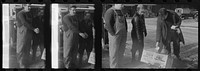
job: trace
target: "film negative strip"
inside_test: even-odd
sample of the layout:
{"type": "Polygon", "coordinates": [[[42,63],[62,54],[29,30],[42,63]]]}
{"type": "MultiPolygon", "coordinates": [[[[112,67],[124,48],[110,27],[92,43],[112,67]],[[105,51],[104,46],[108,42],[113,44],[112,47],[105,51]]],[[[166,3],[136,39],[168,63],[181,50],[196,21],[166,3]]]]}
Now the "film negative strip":
{"type": "Polygon", "coordinates": [[[1,4],[2,38],[2,69],[8,71],[19,70],[40,70],[45,71],[55,70],[80,69],[105,70],[114,69],[190,69],[198,69],[198,14],[200,0],[1,0],[1,4]]]}

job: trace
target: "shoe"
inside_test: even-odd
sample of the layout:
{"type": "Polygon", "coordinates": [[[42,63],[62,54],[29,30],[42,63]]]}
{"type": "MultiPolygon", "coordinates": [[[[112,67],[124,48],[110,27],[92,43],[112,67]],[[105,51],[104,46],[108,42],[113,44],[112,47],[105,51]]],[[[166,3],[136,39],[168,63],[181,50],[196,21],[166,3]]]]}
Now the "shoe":
{"type": "Polygon", "coordinates": [[[177,58],[176,55],[175,56],[172,52],[170,55],[172,56],[170,57],[177,58]]]}
{"type": "Polygon", "coordinates": [[[131,61],[132,63],[136,62],[136,60],[133,56],[131,61]]]}
{"type": "Polygon", "coordinates": [[[176,54],[171,53],[171,56],[176,59],[181,60],[182,60],[179,55],[174,55],[176,54]]]}
{"type": "Polygon", "coordinates": [[[24,65],[19,65],[20,68],[26,68],[26,66],[24,65]]]}
{"type": "Polygon", "coordinates": [[[178,60],[182,60],[179,55],[175,55],[178,60]]]}

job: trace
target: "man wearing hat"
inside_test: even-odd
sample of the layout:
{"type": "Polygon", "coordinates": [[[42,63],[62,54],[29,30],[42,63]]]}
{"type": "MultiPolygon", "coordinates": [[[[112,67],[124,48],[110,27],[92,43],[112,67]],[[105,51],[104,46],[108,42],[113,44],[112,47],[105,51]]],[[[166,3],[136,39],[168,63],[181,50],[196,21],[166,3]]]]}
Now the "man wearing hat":
{"type": "Polygon", "coordinates": [[[179,60],[180,58],[180,43],[181,41],[184,45],[185,44],[182,32],[180,28],[181,23],[181,19],[176,12],[172,11],[173,10],[168,10],[164,8],[161,8],[159,11],[159,16],[157,22],[156,38],[156,47],[159,47],[159,44],[163,44],[166,49],[168,52],[168,54],[172,54],[171,50],[170,43],[173,42],[173,46],[174,54],[179,60]]]}

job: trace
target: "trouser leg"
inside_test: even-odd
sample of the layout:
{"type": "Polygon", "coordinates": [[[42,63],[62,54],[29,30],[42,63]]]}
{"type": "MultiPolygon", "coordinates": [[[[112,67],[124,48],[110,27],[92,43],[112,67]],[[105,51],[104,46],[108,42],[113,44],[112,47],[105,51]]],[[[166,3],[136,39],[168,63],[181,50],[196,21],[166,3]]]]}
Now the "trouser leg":
{"type": "Polygon", "coordinates": [[[59,64],[59,68],[63,68],[64,67],[63,64],[63,46],[59,46],[58,55],[59,64]]]}
{"type": "Polygon", "coordinates": [[[80,42],[79,45],[79,50],[78,48],[79,56],[79,65],[82,66],[83,60],[82,61],[84,52],[85,47],[85,43],[84,42],[80,42]]]}
{"type": "Polygon", "coordinates": [[[32,54],[32,58],[35,62],[36,56],[36,54],[38,46],[37,42],[39,41],[35,41],[38,39],[34,38],[33,39],[32,50],[33,50],[32,54]]]}
{"type": "Polygon", "coordinates": [[[72,58],[68,56],[66,57],[64,57],[63,62],[64,62],[65,68],[71,68],[72,67],[71,63],[72,65],[71,59],[72,61],[72,58]]]}
{"type": "Polygon", "coordinates": [[[76,35],[78,34],[72,33],[69,31],[65,33],[64,38],[64,50],[63,48],[64,52],[63,50],[64,54],[63,57],[64,55],[64,63],[66,68],[74,68],[75,67],[75,63],[77,60],[78,46],[77,42],[78,44],[78,37],[80,36],[76,35]]]}
{"type": "Polygon", "coordinates": [[[121,67],[118,65],[121,65],[121,62],[120,62],[123,58],[124,50],[125,52],[126,40],[126,36],[127,38],[126,34],[121,34],[121,33],[118,35],[113,36],[109,34],[109,41],[110,39],[109,44],[109,50],[110,64],[110,68],[114,68],[121,67]]]}
{"type": "Polygon", "coordinates": [[[174,54],[178,57],[180,57],[179,53],[180,55],[180,43],[176,41],[177,42],[173,42],[174,54]]]}
{"type": "Polygon", "coordinates": [[[168,42],[164,44],[164,46],[168,52],[168,54],[171,54],[171,50],[170,41],[168,41],[168,42]]]}
{"type": "Polygon", "coordinates": [[[117,53],[118,55],[117,51],[118,49],[116,44],[117,40],[116,38],[117,38],[115,35],[113,36],[109,34],[109,41],[110,39],[109,44],[109,56],[110,64],[110,68],[114,68],[118,67],[118,60],[117,55],[118,57],[117,53]]]}
{"type": "Polygon", "coordinates": [[[74,43],[74,48],[72,48],[72,68],[77,68],[78,67],[77,60],[78,48],[78,44],[77,46],[78,41],[74,43]]]}
{"type": "Polygon", "coordinates": [[[180,56],[179,57],[180,51],[180,47],[179,38],[177,33],[174,33],[174,35],[172,39],[173,45],[173,50],[175,55],[179,58],[180,56]]]}
{"type": "MultiPolygon", "coordinates": [[[[70,54],[71,48],[72,47],[64,47],[63,53],[64,53],[63,57],[64,55],[63,59],[64,57],[63,61],[65,66],[65,68],[70,68],[71,66],[71,61],[72,57],[70,56],[71,52],[70,54]]],[[[65,44],[65,43],[64,42],[64,44],[65,44]]]]}
{"type": "Polygon", "coordinates": [[[30,37],[25,37],[25,41],[20,43],[23,43],[21,45],[23,46],[19,48],[23,48],[17,53],[17,57],[19,62],[20,68],[25,68],[29,66],[30,64],[29,65],[30,61],[30,51],[31,45],[31,41],[30,37]]]}
{"type": "Polygon", "coordinates": [[[132,50],[131,48],[132,56],[132,62],[136,60],[135,57],[136,52],[138,48],[138,44],[134,38],[132,38],[132,50]]]}
{"type": "Polygon", "coordinates": [[[107,30],[105,30],[105,44],[108,44],[109,43],[108,34],[107,30]]]}
{"type": "Polygon", "coordinates": [[[88,61],[90,54],[92,51],[94,47],[93,46],[93,39],[91,39],[87,41],[86,49],[87,55],[87,60],[85,61],[88,61]]]}
{"type": "Polygon", "coordinates": [[[40,53],[40,59],[44,50],[44,44],[42,43],[39,45],[40,51],[41,55],[40,53]]]}
{"type": "Polygon", "coordinates": [[[64,34],[63,33],[65,32],[62,32],[58,31],[58,36],[59,40],[58,38],[59,45],[58,56],[59,60],[58,58],[59,62],[59,68],[63,68],[64,66],[64,65],[63,59],[64,61],[63,56],[64,51],[63,53],[64,49],[63,51],[64,45],[63,47],[64,42],[64,38],[63,40],[64,34]]]}
{"type": "Polygon", "coordinates": [[[139,55],[138,59],[140,62],[141,59],[144,46],[144,42],[142,42],[144,41],[140,42],[139,49],[138,47],[139,55]]]}
{"type": "MultiPolygon", "coordinates": [[[[44,35],[40,34],[38,38],[40,39],[38,41],[40,42],[38,44],[40,49],[40,53],[41,53],[39,57],[41,58],[44,50],[45,49],[44,44],[44,35]]],[[[59,43],[60,43],[60,42],[59,41],[59,43]]],[[[59,47],[60,47],[60,46],[59,45],[59,47]]]]}
{"type": "Polygon", "coordinates": [[[73,36],[70,35],[72,34],[70,34],[66,32],[65,32],[63,37],[64,39],[63,46],[64,44],[63,49],[63,54],[64,52],[63,57],[64,59],[63,60],[65,67],[66,68],[70,68],[71,66],[71,64],[72,60],[71,62],[72,58],[71,56],[72,52],[71,54],[72,50],[72,46],[73,47],[72,43],[71,39],[72,41],[73,36]]]}
{"type": "Polygon", "coordinates": [[[33,53],[32,54],[32,58],[35,62],[36,59],[36,56],[37,46],[32,46],[33,53]]]}
{"type": "Polygon", "coordinates": [[[122,67],[122,62],[125,62],[123,61],[124,55],[126,44],[127,37],[126,34],[122,34],[121,38],[119,42],[121,42],[118,44],[120,44],[119,48],[119,52],[118,56],[119,54],[118,58],[119,60],[118,59],[119,67],[122,67]]]}

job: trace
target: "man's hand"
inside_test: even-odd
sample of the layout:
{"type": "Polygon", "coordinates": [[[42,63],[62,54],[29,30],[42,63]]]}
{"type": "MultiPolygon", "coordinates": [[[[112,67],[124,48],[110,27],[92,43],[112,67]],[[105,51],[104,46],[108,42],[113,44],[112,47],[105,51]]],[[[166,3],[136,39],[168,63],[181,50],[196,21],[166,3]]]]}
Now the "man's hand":
{"type": "Polygon", "coordinates": [[[181,33],[180,28],[177,28],[177,33],[180,34],[181,33]]]}
{"type": "Polygon", "coordinates": [[[155,44],[156,48],[154,48],[158,51],[160,47],[159,46],[159,42],[156,42],[156,46],[155,44]]]}
{"type": "Polygon", "coordinates": [[[39,28],[35,28],[34,31],[37,35],[39,32],[39,28]]]}
{"type": "Polygon", "coordinates": [[[113,33],[110,33],[110,35],[115,36],[117,34],[113,33]]]}
{"type": "Polygon", "coordinates": [[[173,25],[172,24],[171,29],[176,30],[176,27],[178,27],[173,25]]]}
{"type": "Polygon", "coordinates": [[[61,29],[58,30],[61,32],[63,32],[63,30],[61,29]]]}
{"type": "Polygon", "coordinates": [[[146,37],[147,36],[147,32],[144,32],[144,36],[146,37]]]}
{"type": "Polygon", "coordinates": [[[88,38],[88,34],[86,33],[84,33],[86,37],[87,38],[88,38]]]}
{"type": "Polygon", "coordinates": [[[83,33],[79,33],[79,34],[82,38],[86,38],[86,35],[83,33]]]}

